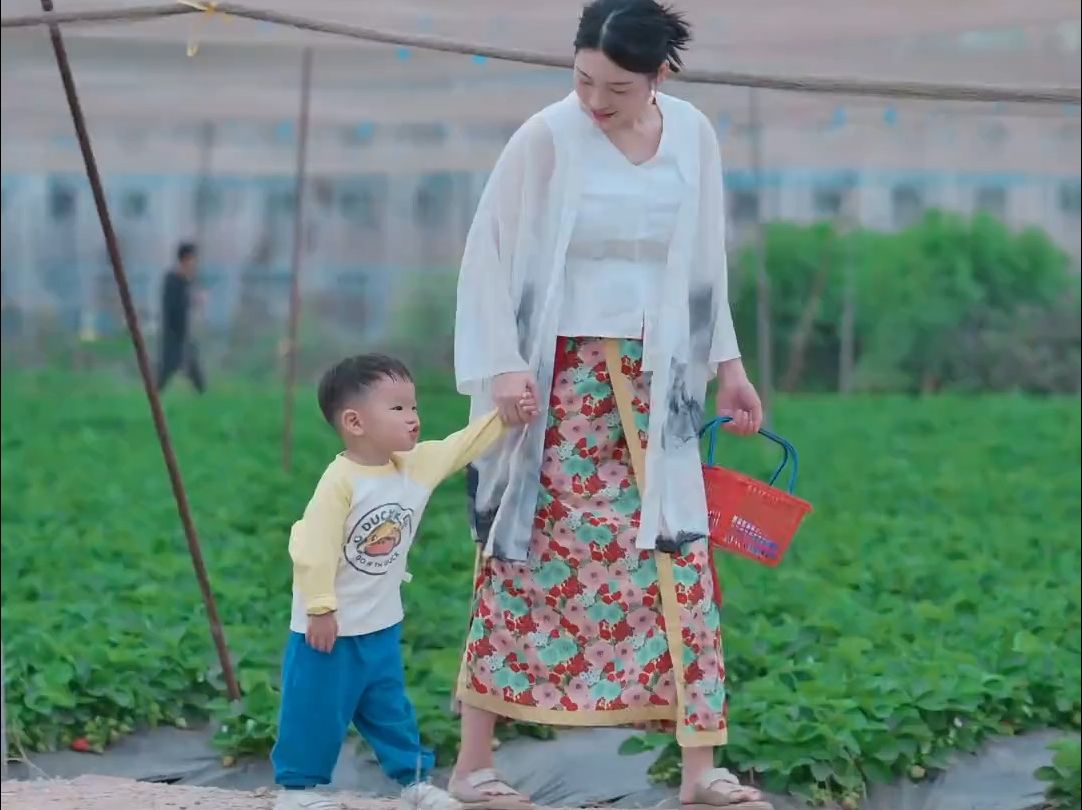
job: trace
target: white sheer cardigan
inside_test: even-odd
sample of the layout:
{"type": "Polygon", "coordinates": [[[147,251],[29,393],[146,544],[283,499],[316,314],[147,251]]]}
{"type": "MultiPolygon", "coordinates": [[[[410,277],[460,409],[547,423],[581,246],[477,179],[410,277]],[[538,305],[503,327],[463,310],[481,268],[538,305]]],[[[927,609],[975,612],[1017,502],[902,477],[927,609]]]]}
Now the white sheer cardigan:
{"type": "MultiPolygon", "coordinates": [[[[455,333],[455,368],[459,391],[471,397],[471,417],[476,418],[492,409],[491,382],[500,373],[530,370],[537,378],[542,406],[547,405],[551,387],[566,255],[581,192],[581,147],[594,125],[573,94],[534,115],[512,136],[488,180],[466,241],[458,285],[455,333]]],[[[648,313],[644,331],[644,370],[651,375],[646,480],[636,547],[653,550],[661,537],[679,544],[705,535],[708,527],[697,437],[707,384],[719,363],[740,356],[728,301],[721,161],[716,136],[705,115],[684,100],[658,94],[666,140],[670,138],[688,194],[681,203],[664,273],[659,276],[654,309],[648,313]]],[[[514,432],[468,470],[472,529],[485,554],[509,561],[527,561],[537,501],[546,421],[544,417],[514,432]]]]}

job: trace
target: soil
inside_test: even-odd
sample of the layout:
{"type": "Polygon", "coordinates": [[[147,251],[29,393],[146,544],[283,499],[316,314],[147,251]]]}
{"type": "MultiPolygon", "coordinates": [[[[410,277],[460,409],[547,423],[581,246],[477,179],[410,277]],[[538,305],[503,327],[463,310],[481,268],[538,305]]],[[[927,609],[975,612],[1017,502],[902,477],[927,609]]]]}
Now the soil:
{"type": "MultiPolygon", "coordinates": [[[[172,785],[98,776],[83,776],[70,780],[4,781],[1,794],[3,810],[273,810],[275,792],[267,789],[245,792],[230,791],[217,788],[172,785]]],[[[358,798],[343,793],[336,797],[350,810],[394,810],[399,806],[396,800],[358,798]]]]}

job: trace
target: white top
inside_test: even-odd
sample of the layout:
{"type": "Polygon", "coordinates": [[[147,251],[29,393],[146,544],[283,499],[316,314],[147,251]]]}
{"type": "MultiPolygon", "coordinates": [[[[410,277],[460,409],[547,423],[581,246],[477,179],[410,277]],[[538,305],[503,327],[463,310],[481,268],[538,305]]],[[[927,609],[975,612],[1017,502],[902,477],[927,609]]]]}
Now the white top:
{"type": "Polygon", "coordinates": [[[642,338],[652,302],[659,300],[654,288],[664,271],[682,197],[689,192],[674,157],[669,151],[663,134],[656,155],[640,165],[635,165],[597,128],[594,136],[585,142],[583,189],[566,257],[566,270],[558,334],[565,336],[620,337],[642,338]]]}
{"type": "MultiPolygon", "coordinates": [[[[502,372],[531,371],[537,380],[539,402],[549,401],[570,241],[594,165],[597,127],[573,93],[531,118],[509,141],[487,182],[466,242],[459,279],[455,328],[455,365],[458,388],[472,397],[471,413],[477,417],[492,410],[492,380],[502,372]]],[[[707,118],[688,102],[660,93],[657,98],[664,119],[663,154],[672,156],[689,188],[682,199],[656,300],[650,302],[643,339],[643,370],[650,373],[651,413],[641,520],[635,543],[641,550],[654,548],[659,534],[669,538],[705,535],[708,529],[698,438],[707,384],[719,363],[740,356],[729,306],[721,160],[716,136],[707,118]]],[[[548,421],[539,418],[474,463],[473,530],[487,553],[507,561],[528,561],[548,421]]]]}
{"type": "Polygon", "coordinates": [[[405,563],[431,492],[439,483],[483,453],[499,440],[504,428],[495,411],[444,440],[420,442],[411,452],[396,454],[388,465],[366,468],[340,455],[327,467],[301,519],[292,528],[289,547],[294,569],[294,592],[290,627],[293,632],[305,633],[309,616],[337,611],[338,636],[364,635],[384,629],[403,620],[400,584],[410,578],[405,563]]]}

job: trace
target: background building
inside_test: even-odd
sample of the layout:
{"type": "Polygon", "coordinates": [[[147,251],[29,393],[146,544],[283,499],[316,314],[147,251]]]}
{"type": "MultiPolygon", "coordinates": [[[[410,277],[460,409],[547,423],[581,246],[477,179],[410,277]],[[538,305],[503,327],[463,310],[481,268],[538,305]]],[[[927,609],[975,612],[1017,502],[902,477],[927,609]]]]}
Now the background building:
{"type": "MultiPolygon", "coordinates": [[[[322,341],[403,341],[425,324],[438,336],[449,330],[454,271],[477,198],[502,145],[527,116],[569,91],[568,72],[479,58],[360,43],[214,15],[194,15],[149,22],[70,27],[66,36],[127,266],[145,321],[154,328],[159,280],[178,241],[194,237],[202,246],[209,296],[204,325],[236,348],[278,334],[287,309],[294,198],[293,178],[301,48],[315,49],[303,282],[307,319],[322,341]],[[200,44],[193,59],[185,53],[190,41],[200,44]]],[[[911,225],[929,208],[989,212],[1014,227],[1040,226],[1079,262],[1080,124],[1078,106],[907,102],[803,93],[759,92],[757,120],[746,88],[672,83],[667,89],[694,102],[711,117],[722,143],[732,250],[748,238],[758,220],[843,220],[886,231],[911,225]],[[756,138],[762,165],[752,161],[756,138]]],[[[1004,0],[869,5],[853,0],[819,3],[688,0],[682,3],[696,25],[688,66],[776,74],[1021,85],[1079,85],[1078,4],[1049,0],[1024,6],[1004,0]]],[[[99,228],[46,34],[38,29],[4,30],[2,45],[2,268],[5,342],[13,347],[29,335],[78,332],[97,337],[123,329],[99,228]]],[[[514,6],[495,2],[320,2],[306,3],[307,15],[359,25],[566,54],[576,20],[578,0],[514,6]]],[[[3,0],[3,15],[37,12],[35,2],[3,0]]],[[[289,11],[289,2],[262,4],[289,11]]]]}

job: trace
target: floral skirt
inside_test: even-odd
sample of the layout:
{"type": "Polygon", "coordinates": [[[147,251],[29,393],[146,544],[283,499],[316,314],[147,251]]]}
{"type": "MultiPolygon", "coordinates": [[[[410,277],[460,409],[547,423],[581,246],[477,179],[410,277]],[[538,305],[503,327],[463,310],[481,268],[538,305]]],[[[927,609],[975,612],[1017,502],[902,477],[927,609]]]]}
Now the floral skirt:
{"type": "MultiPolygon", "coordinates": [[[[714,745],[725,743],[727,704],[718,607],[714,599],[714,573],[706,540],[693,542],[681,553],[661,562],[672,577],[659,577],[658,552],[636,549],[640,496],[605,357],[605,338],[559,338],[529,561],[518,563],[487,559],[480,568],[457,696],[465,703],[516,720],[562,726],[659,726],[675,732],[684,745],[714,745]],[[679,616],[679,633],[668,633],[662,606],[668,588],[669,616],[679,616]]],[[[642,341],[618,339],[623,375],[632,383],[635,439],[645,447],[649,417],[648,376],[641,371],[642,341]]]]}

